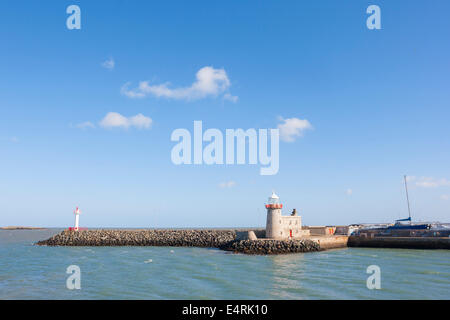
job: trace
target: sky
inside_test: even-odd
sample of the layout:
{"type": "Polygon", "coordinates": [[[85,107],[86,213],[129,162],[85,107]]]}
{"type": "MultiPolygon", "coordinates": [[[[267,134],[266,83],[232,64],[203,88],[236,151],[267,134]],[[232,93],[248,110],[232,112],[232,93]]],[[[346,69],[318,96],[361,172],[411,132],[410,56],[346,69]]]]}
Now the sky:
{"type": "Polygon", "coordinates": [[[355,223],[390,222],[408,215],[403,178],[407,174],[413,220],[450,222],[450,59],[449,1],[236,1],[9,1],[3,3],[0,20],[0,226],[17,225],[53,227],[73,226],[75,206],[81,209],[80,227],[264,227],[266,216],[264,205],[273,190],[279,195],[286,215],[295,207],[306,225],[341,225],[355,223]],[[194,121],[202,121],[203,129],[280,129],[279,169],[276,175],[260,175],[260,165],[173,164],[170,153],[177,143],[170,140],[173,131],[182,127],[193,133],[194,121]],[[75,4],[81,9],[81,29],[68,29],[66,8],[75,4]],[[367,29],[368,5],[378,5],[381,13],[381,29],[367,29]]]}

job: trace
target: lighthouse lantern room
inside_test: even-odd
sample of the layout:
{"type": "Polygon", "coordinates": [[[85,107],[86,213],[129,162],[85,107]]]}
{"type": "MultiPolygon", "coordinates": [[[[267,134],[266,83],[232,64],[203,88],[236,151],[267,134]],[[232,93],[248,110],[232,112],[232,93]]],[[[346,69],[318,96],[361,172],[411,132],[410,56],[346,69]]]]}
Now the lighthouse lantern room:
{"type": "Polygon", "coordinates": [[[278,196],[273,192],[272,193],[268,200],[268,204],[266,204],[266,208],[269,209],[280,209],[282,208],[282,204],[281,204],[278,196]]]}

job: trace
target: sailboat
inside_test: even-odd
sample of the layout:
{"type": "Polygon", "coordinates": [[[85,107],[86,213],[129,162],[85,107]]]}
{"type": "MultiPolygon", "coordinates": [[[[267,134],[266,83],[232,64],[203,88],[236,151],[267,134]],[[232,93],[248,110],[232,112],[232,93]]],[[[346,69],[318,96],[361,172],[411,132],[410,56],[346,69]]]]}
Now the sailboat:
{"type": "Polygon", "coordinates": [[[409,202],[409,198],[407,184],[407,177],[405,174],[404,179],[406,194],[406,195],[409,217],[407,218],[395,220],[395,224],[386,228],[389,230],[410,230],[412,229],[417,230],[421,230],[430,229],[431,226],[428,224],[412,224],[410,206],[409,202]],[[406,222],[404,221],[409,221],[409,224],[404,224],[401,222],[406,222]]]}

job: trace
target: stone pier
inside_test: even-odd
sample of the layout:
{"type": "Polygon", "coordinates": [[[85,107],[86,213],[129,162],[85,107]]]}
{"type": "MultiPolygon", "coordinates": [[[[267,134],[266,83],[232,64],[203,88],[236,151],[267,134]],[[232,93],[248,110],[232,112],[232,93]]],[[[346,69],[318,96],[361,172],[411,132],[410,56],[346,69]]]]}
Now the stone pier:
{"type": "Polygon", "coordinates": [[[313,237],[301,239],[285,240],[265,239],[264,229],[214,229],[210,230],[196,229],[154,229],[132,230],[119,230],[99,229],[78,231],[66,230],[46,240],[38,242],[37,245],[56,246],[178,246],[219,248],[230,252],[252,254],[278,254],[308,252],[347,246],[346,237],[342,236],[313,237]]]}

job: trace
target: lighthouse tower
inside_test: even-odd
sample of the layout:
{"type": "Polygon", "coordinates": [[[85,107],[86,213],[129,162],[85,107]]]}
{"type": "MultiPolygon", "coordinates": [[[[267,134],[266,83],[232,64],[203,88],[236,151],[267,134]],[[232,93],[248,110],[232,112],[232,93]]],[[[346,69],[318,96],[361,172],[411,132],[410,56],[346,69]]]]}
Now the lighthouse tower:
{"type": "Polygon", "coordinates": [[[267,211],[266,234],[266,238],[278,239],[282,239],[282,217],[281,210],[283,206],[280,202],[278,197],[273,191],[271,197],[269,197],[268,202],[265,206],[266,206],[267,211]]]}
{"type": "Polygon", "coordinates": [[[81,212],[80,211],[78,207],[77,206],[75,212],[74,210],[75,218],[75,225],[74,230],[77,231],[79,230],[79,216],[81,212]]]}

